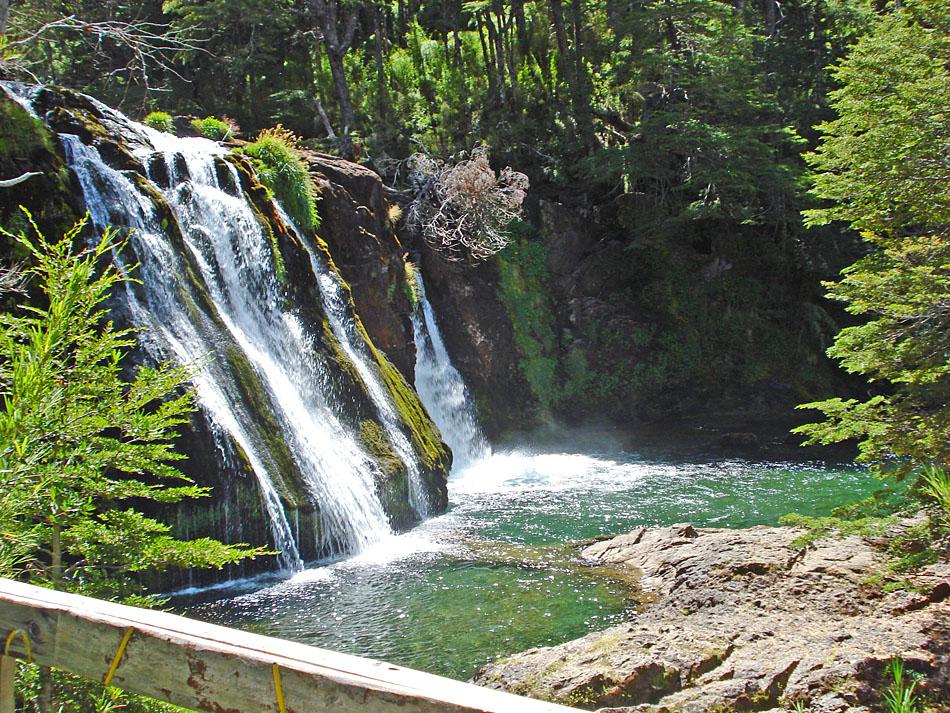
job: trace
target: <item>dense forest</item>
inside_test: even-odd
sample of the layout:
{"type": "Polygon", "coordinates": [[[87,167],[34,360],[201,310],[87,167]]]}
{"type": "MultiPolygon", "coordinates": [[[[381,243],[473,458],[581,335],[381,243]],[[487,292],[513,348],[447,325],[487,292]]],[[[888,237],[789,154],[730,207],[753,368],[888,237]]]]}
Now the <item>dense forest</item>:
{"type": "MultiPolygon", "coordinates": [[[[801,211],[822,205],[809,191],[805,154],[817,145],[817,124],[833,117],[828,98],[836,83],[826,70],[890,10],[865,2],[611,2],[416,3],[175,1],[163,2],[12,2],[7,26],[7,71],[80,89],[140,117],[155,111],[225,119],[246,137],[278,122],[306,139],[306,145],[359,159],[400,189],[410,181],[409,157],[419,153],[439,159],[460,158],[484,143],[494,164],[526,173],[532,185],[513,247],[498,257],[503,302],[514,321],[522,368],[536,412],[579,421],[597,412],[619,420],[698,411],[771,410],[859,384],[847,383],[823,355],[838,327],[850,322],[835,304],[822,300],[820,283],[862,254],[856,235],[838,222],[805,231],[801,211]]],[[[938,18],[946,8],[931,2],[919,10],[938,18]]]]}
{"type": "MultiPolygon", "coordinates": [[[[847,444],[838,488],[808,501],[821,478],[775,464],[746,499],[762,497],[769,507],[748,517],[729,511],[730,500],[687,512],[711,528],[774,524],[800,504],[772,504],[768,473],[803,482],[797,527],[773,564],[756,561],[738,575],[773,577],[791,548],[807,559],[829,532],[861,539],[880,569],[837,575],[867,616],[887,598],[888,616],[942,617],[950,546],[950,0],[0,0],[0,576],[142,606],[168,601],[155,592],[193,582],[165,577],[168,569],[226,568],[226,576],[297,571],[365,550],[381,538],[406,531],[456,505],[448,481],[468,466],[491,460],[492,445],[561,437],[565,426],[595,426],[613,434],[674,422],[726,434],[715,447],[847,444]],[[141,315],[181,363],[149,363],[141,315]],[[177,137],[205,137],[202,149],[162,141],[108,107],[177,137]],[[430,389],[454,392],[462,403],[447,429],[430,389]],[[306,438],[337,418],[340,425],[319,448],[306,438]],[[335,499],[356,481],[361,495],[334,510],[335,499]],[[781,421],[781,434],[759,438],[756,426],[781,421]]],[[[947,691],[945,630],[931,628],[906,677],[896,636],[841,679],[863,682],[838,709],[942,711],[947,691]]],[[[51,669],[21,665],[17,693],[26,710],[174,710],[51,669]]],[[[561,664],[539,663],[531,687],[508,689],[582,707],[657,701],[680,693],[665,668],[643,685],[596,678],[569,694],[557,681],[544,689],[561,664]]],[[[518,561],[578,577],[576,557],[530,538],[520,543],[502,524],[478,541],[489,570],[518,561]]],[[[734,710],[804,710],[834,687],[824,679],[795,692],[791,669],[734,710]]],[[[609,500],[619,522],[672,527],[662,550],[706,535],[678,515],[609,500]]],[[[838,584],[794,581],[818,609],[838,605],[838,584]]],[[[564,529],[554,539],[591,541],[615,532],[611,511],[597,529],[564,529]]],[[[634,482],[620,456],[591,467],[634,482]]],[[[670,492],[700,501],[670,465],[670,492]]],[[[599,493],[583,490],[580,520],[597,510],[599,493]]],[[[688,615],[695,601],[670,599],[667,616],[688,615]]],[[[775,544],[754,539],[736,546],[766,551],[775,544]]]]}

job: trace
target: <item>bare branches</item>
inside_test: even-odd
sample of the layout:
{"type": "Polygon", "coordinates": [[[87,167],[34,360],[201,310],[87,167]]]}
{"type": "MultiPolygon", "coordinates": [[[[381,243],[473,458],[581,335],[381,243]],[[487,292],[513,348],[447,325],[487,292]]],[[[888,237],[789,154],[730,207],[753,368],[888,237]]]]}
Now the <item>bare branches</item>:
{"type": "Polygon", "coordinates": [[[506,228],[520,213],[529,184],[527,176],[508,167],[496,175],[489,165],[487,147],[480,147],[472,152],[471,158],[450,166],[422,154],[416,154],[409,159],[410,176],[420,188],[407,213],[407,223],[410,228],[419,231],[428,244],[448,260],[482,260],[501,250],[511,241],[506,228]]]}
{"type": "Polygon", "coordinates": [[[38,172],[27,172],[15,178],[4,180],[0,179],[0,188],[9,188],[17,185],[25,181],[34,176],[43,175],[38,172]]]}
{"type": "Polygon", "coordinates": [[[0,295],[11,293],[25,294],[26,290],[27,276],[21,264],[15,264],[0,267],[0,295]]]}
{"type": "Polygon", "coordinates": [[[173,55],[183,52],[204,51],[199,40],[190,36],[186,30],[174,29],[165,24],[144,21],[128,22],[114,20],[88,21],[72,15],[44,22],[29,28],[21,27],[18,16],[14,15],[10,19],[9,31],[0,63],[5,64],[14,71],[29,72],[29,67],[42,60],[31,62],[26,55],[34,48],[60,42],[64,33],[85,41],[94,52],[103,52],[109,44],[121,46],[129,53],[129,61],[119,70],[138,78],[146,88],[150,89],[150,72],[158,68],[181,79],[173,55]]]}

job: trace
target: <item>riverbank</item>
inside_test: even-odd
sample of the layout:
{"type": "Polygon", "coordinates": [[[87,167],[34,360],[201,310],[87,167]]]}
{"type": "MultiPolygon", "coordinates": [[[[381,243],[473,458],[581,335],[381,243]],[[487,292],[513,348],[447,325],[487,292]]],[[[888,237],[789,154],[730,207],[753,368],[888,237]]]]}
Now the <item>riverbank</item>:
{"type": "Polygon", "coordinates": [[[886,558],[879,545],[920,523],[904,519],[876,540],[860,537],[826,538],[802,547],[798,541],[806,531],[789,527],[755,527],[747,529],[696,528],[684,524],[661,528],[643,528],[587,546],[581,554],[591,562],[625,568],[637,576],[644,595],[656,601],[630,621],[558,646],[532,649],[484,667],[475,677],[476,683],[588,709],[642,713],[790,709],[799,701],[810,711],[825,713],[858,713],[881,699],[883,667],[890,658],[900,656],[910,670],[923,676],[917,690],[936,701],[950,701],[950,565],[945,561],[929,565],[908,578],[907,588],[885,593],[877,576],[886,570],[886,558]]]}

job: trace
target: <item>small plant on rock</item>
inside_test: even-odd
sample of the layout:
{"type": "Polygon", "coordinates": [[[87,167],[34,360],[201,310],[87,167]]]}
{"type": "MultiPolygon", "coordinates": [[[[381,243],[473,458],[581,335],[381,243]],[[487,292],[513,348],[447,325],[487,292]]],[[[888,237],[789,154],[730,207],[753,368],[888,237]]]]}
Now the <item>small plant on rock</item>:
{"type": "Polygon", "coordinates": [[[908,682],[910,676],[906,675],[904,661],[899,658],[892,658],[887,665],[886,672],[891,677],[891,683],[882,696],[886,709],[890,713],[919,713],[922,709],[919,699],[915,695],[917,681],[912,679],[908,682]]]}
{"type": "Polygon", "coordinates": [[[934,501],[940,510],[939,518],[941,526],[946,530],[950,530],[950,475],[946,470],[932,466],[925,469],[921,476],[922,491],[924,495],[934,501]]]}
{"type": "Polygon", "coordinates": [[[403,210],[398,204],[391,204],[387,210],[387,218],[391,226],[395,227],[403,217],[403,210]]]}
{"type": "Polygon", "coordinates": [[[201,136],[214,141],[226,141],[234,137],[237,133],[239,129],[236,123],[226,117],[220,118],[210,116],[203,119],[195,119],[190,122],[193,130],[201,136]]]}
{"type": "Polygon", "coordinates": [[[143,123],[151,128],[162,132],[175,134],[175,130],[173,117],[169,113],[161,111],[155,111],[150,113],[143,119],[143,123]]]}
{"type": "Polygon", "coordinates": [[[298,226],[305,230],[314,230],[321,224],[316,204],[318,190],[301,151],[299,138],[289,130],[277,124],[274,128],[263,130],[254,142],[244,147],[244,153],[253,159],[261,182],[269,189],[298,226]]]}

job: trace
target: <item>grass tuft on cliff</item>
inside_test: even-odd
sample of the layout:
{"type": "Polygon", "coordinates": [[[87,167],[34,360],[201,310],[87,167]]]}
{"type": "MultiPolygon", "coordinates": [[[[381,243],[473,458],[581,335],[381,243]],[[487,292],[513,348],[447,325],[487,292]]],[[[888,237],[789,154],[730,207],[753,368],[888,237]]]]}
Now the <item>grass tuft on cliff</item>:
{"type": "Polygon", "coordinates": [[[233,121],[210,116],[202,119],[195,119],[190,122],[192,129],[202,137],[215,141],[226,141],[233,138],[237,134],[238,127],[233,121]]]}
{"type": "Polygon", "coordinates": [[[144,117],[143,122],[145,125],[157,131],[174,134],[175,130],[173,117],[169,113],[162,111],[154,111],[144,117]]]}
{"type": "Polygon", "coordinates": [[[260,133],[255,141],[244,147],[243,152],[253,159],[261,182],[268,188],[301,229],[314,231],[321,225],[316,203],[318,190],[301,151],[298,136],[278,125],[260,133]]]}

